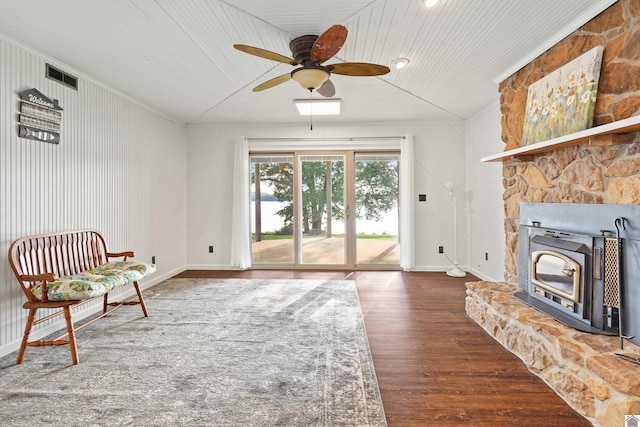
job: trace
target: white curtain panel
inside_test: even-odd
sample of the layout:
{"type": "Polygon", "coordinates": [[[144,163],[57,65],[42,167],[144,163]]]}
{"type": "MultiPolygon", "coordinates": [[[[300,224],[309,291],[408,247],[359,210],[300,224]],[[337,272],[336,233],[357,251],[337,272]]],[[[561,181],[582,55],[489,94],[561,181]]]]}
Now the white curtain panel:
{"type": "Polygon", "coordinates": [[[231,249],[231,266],[235,268],[244,269],[251,267],[250,216],[250,185],[249,181],[250,177],[249,162],[249,145],[247,137],[241,137],[236,142],[235,147],[233,185],[232,224],[231,249]]]}
{"type": "Polygon", "coordinates": [[[399,216],[400,265],[403,270],[410,271],[414,268],[415,262],[414,220],[414,142],[413,135],[407,135],[400,141],[400,163],[399,216]]]}

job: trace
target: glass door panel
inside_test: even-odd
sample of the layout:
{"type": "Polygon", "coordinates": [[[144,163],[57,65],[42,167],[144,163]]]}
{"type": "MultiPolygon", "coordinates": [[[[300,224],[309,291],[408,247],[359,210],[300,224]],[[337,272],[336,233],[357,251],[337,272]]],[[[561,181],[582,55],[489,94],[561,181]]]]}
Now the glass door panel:
{"type": "Polygon", "coordinates": [[[371,154],[355,154],[355,190],[356,242],[357,264],[400,264],[400,247],[398,239],[399,223],[398,199],[399,193],[399,154],[371,153],[371,154]]]}
{"type": "Polygon", "coordinates": [[[250,159],[251,183],[251,200],[252,264],[293,264],[295,260],[294,253],[294,238],[293,225],[294,169],[293,165],[294,159],[292,155],[274,156],[266,156],[252,155],[250,159]]]}
{"type": "Polygon", "coordinates": [[[345,174],[345,155],[303,155],[299,157],[300,161],[300,202],[298,206],[298,233],[300,244],[299,264],[343,265],[346,263],[345,210],[344,178],[345,174]]]}

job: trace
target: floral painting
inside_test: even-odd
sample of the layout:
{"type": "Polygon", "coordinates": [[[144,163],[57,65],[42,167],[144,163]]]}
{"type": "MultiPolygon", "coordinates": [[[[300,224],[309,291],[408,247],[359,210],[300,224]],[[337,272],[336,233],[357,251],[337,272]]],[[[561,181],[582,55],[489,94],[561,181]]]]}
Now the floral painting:
{"type": "Polygon", "coordinates": [[[521,145],[523,146],[551,139],[592,127],[602,57],[603,47],[599,45],[529,86],[528,92],[525,121],[521,145]]]}

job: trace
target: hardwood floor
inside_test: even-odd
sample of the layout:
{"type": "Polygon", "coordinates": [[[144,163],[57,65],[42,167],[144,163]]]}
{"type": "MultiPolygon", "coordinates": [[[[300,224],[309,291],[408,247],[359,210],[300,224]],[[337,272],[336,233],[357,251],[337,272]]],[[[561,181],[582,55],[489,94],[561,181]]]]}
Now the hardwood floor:
{"type": "Polygon", "coordinates": [[[473,276],[453,278],[442,273],[361,271],[357,272],[280,271],[276,270],[252,270],[243,272],[223,271],[187,271],[176,277],[296,278],[305,279],[350,279],[356,282],[388,424],[390,427],[427,426],[591,426],[589,422],[574,411],[541,380],[527,370],[523,363],[482,330],[464,311],[465,282],[476,280],[473,276]]]}

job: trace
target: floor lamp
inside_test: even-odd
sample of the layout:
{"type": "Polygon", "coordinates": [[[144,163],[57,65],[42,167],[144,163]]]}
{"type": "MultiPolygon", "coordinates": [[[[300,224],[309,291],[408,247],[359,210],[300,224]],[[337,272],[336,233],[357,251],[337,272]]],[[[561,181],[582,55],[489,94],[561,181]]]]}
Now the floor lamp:
{"type": "Polygon", "coordinates": [[[454,267],[446,272],[447,276],[458,277],[465,277],[466,273],[460,269],[457,260],[457,203],[456,198],[453,192],[454,186],[452,182],[448,182],[444,184],[449,191],[449,195],[453,202],[453,208],[454,210],[453,215],[454,249],[454,267]]]}

